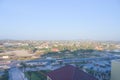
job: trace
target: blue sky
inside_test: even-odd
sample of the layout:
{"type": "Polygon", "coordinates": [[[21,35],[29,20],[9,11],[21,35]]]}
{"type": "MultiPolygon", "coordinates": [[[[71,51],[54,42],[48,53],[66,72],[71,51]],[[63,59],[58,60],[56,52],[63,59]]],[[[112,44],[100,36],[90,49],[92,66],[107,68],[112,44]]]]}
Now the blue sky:
{"type": "Polygon", "coordinates": [[[0,39],[20,39],[25,40],[23,39],[42,40],[76,40],[81,39],[100,40],[120,40],[120,1],[118,0],[0,0],[0,39]]]}

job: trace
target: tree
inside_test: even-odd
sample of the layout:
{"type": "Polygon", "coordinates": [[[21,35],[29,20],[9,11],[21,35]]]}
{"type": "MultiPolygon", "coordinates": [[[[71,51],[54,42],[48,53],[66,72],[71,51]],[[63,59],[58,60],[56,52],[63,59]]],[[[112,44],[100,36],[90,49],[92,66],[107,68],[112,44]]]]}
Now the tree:
{"type": "Polygon", "coordinates": [[[27,66],[23,61],[21,64],[21,66],[23,70],[24,73],[27,66]]]}
{"type": "MultiPolygon", "coordinates": [[[[32,80],[32,71],[30,71],[32,70],[28,71],[28,74],[30,78],[30,80],[32,80]]],[[[30,69],[34,67],[30,65],[26,67],[29,67],[30,69]]]]}

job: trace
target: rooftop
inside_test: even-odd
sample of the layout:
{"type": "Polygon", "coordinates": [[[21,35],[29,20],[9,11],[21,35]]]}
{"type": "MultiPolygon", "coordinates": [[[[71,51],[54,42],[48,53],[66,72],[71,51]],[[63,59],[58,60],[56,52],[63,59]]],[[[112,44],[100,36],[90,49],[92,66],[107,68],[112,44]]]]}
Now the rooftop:
{"type": "Polygon", "coordinates": [[[48,73],[47,75],[53,80],[97,80],[97,79],[87,73],[83,72],[85,71],[80,70],[77,68],[73,66],[69,65],[63,67],[48,73]]]}
{"type": "Polygon", "coordinates": [[[112,62],[120,62],[120,59],[115,59],[117,60],[112,60],[112,62]]]}

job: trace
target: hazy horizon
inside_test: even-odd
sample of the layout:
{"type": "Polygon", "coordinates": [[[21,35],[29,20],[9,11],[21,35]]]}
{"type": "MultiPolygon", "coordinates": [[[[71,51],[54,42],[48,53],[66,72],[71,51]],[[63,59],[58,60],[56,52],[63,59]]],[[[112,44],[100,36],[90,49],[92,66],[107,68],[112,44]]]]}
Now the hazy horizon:
{"type": "Polygon", "coordinates": [[[62,0],[58,1],[54,0],[43,0],[45,1],[37,0],[1,0],[0,3],[0,40],[4,39],[23,40],[100,40],[109,41],[107,40],[114,41],[120,41],[120,37],[119,39],[120,33],[120,1],[118,0],[62,0]]]}

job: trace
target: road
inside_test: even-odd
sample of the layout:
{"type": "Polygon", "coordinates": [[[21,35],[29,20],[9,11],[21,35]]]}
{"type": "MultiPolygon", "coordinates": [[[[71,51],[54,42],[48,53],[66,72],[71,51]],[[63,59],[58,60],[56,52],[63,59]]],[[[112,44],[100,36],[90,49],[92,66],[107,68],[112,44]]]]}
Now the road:
{"type": "MultiPolygon", "coordinates": [[[[56,59],[56,60],[60,60],[64,62],[65,63],[78,62],[84,61],[97,60],[101,60],[99,61],[104,60],[109,58],[110,60],[119,59],[120,59],[120,57],[116,57],[112,56],[114,57],[103,57],[89,58],[78,58],[64,59],[56,59]]],[[[28,62],[48,62],[48,64],[51,64],[51,60],[55,60],[54,59],[49,60],[45,59],[37,59],[39,60],[25,61],[28,62]]]]}
{"type": "Polygon", "coordinates": [[[9,80],[29,80],[25,77],[24,73],[18,68],[16,66],[15,68],[11,68],[9,71],[9,80]]]}

